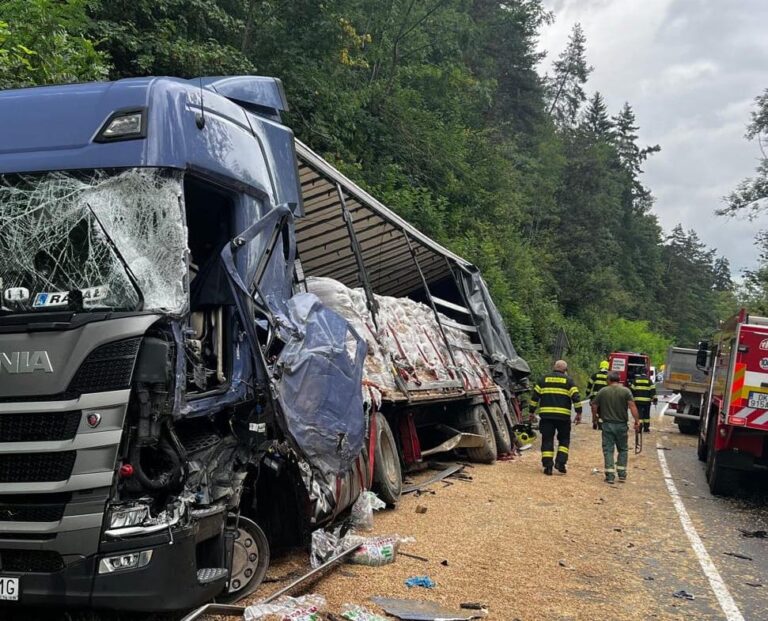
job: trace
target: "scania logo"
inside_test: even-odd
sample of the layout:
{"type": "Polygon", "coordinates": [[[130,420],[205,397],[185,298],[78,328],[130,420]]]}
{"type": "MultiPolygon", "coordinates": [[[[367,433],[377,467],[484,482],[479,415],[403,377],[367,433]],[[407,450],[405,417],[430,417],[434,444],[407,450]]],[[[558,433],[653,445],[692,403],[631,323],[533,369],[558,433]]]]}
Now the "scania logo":
{"type": "Polygon", "coordinates": [[[53,373],[52,365],[47,351],[25,351],[21,352],[0,352],[0,373],[4,372],[8,374],[30,374],[36,372],[53,373]]]}

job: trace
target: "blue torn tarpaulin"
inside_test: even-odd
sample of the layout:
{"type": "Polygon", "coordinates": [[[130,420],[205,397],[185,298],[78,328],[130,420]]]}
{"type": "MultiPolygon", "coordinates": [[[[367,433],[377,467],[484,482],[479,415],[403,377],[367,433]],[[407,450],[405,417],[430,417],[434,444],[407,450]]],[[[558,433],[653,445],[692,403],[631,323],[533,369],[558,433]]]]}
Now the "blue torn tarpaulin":
{"type": "Polygon", "coordinates": [[[287,310],[286,343],[276,364],[277,376],[275,386],[288,432],[311,465],[325,474],[339,475],[349,470],[363,449],[365,433],[365,417],[361,388],[364,362],[367,349],[366,344],[343,317],[323,305],[315,295],[303,292],[288,300],[287,310]]]}

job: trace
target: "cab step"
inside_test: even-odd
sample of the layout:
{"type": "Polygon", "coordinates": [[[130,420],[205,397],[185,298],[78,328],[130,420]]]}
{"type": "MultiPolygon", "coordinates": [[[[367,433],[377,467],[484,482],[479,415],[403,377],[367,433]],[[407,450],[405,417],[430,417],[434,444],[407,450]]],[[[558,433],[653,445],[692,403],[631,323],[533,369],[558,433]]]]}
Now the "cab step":
{"type": "Polygon", "coordinates": [[[197,580],[199,584],[209,584],[224,579],[228,576],[229,572],[226,568],[202,568],[197,571],[197,580]]]}

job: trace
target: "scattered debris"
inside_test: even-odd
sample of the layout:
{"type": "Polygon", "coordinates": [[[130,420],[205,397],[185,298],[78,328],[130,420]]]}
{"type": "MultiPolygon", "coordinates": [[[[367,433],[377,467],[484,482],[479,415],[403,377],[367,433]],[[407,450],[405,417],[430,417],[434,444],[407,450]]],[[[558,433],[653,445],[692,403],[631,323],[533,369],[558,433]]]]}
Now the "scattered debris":
{"type": "Polygon", "coordinates": [[[565,561],[563,560],[559,560],[558,562],[559,566],[563,567],[567,567],[567,565],[565,561]]]}
{"type": "Polygon", "coordinates": [[[472,619],[485,617],[487,613],[483,610],[465,612],[452,610],[434,602],[419,600],[397,599],[378,597],[371,597],[372,601],[383,608],[387,614],[397,617],[404,621],[468,621],[472,619]]]}
{"type": "Polygon", "coordinates": [[[345,604],[342,609],[342,613],[341,618],[351,621],[388,621],[383,617],[373,612],[362,606],[350,604],[345,604]]]}
{"type": "Polygon", "coordinates": [[[460,609],[479,610],[488,610],[488,605],[484,603],[474,602],[465,602],[460,604],[460,609]]]}
{"type": "Polygon", "coordinates": [[[691,601],[695,600],[695,596],[692,594],[684,590],[680,590],[673,593],[673,597],[680,599],[690,600],[691,601]]]}
{"type": "Polygon", "coordinates": [[[616,527],[612,529],[614,530],[612,531],[617,532],[622,532],[622,528],[616,527]]]}
{"type": "Polygon", "coordinates": [[[386,504],[378,498],[374,492],[368,491],[364,491],[359,496],[352,507],[351,511],[350,520],[352,527],[367,531],[373,530],[373,511],[385,508],[386,504]]]}
{"type": "Polygon", "coordinates": [[[398,551],[398,554],[406,557],[411,558],[425,562],[429,562],[429,559],[425,557],[413,554],[400,551],[398,551]]]}
{"type": "Polygon", "coordinates": [[[415,511],[418,514],[424,514],[426,513],[428,509],[426,506],[422,505],[417,505],[415,511]]]}
{"type": "Polygon", "coordinates": [[[432,579],[427,576],[413,576],[405,580],[405,585],[409,587],[422,587],[430,589],[434,588],[436,584],[432,579]]]}
{"type": "Polygon", "coordinates": [[[432,477],[422,482],[407,486],[403,488],[402,493],[407,494],[419,491],[432,484],[440,481],[464,469],[467,466],[463,464],[454,464],[439,472],[432,477]]]}
{"type": "Polygon", "coordinates": [[[764,530],[760,530],[750,531],[742,529],[739,529],[743,537],[748,538],[756,538],[763,539],[768,538],[768,531],[764,530]]]}
{"type": "Polygon", "coordinates": [[[653,581],[656,579],[652,576],[646,576],[645,575],[644,580],[649,581],[653,581]]]}
{"type": "Polygon", "coordinates": [[[289,618],[298,621],[314,621],[319,618],[318,614],[324,610],[327,604],[326,599],[317,593],[296,598],[285,596],[272,603],[255,604],[245,608],[243,617],[245,621],[255,621],[266,618],[272,615],[289,618]]]}
{"type": "Polygon", "coordinates": [[[446,566],[450,565],[449,564],[448,560],[442,560],[441,563],[441,565],[446,566]]]}
{"type": "Polygon", "coordinates": [[[745,583],[747,586],[754,587],[761,587],[764,585],[761,583],[755,583],[747,582],[745,583]]]}
{"type": "Polygon", "coordinates": [[[401,543],[413,541],[413,538],[403,538],[397,535],[371,537],[366,539],[353,536],[349,536],[345,539],[355,542],[360,542],[361,544],[357,550],[351,557],[349,563],[371,566],[380,566],[393,563],[399,547],[401,543]]]}
{"type": "Polygon", "coordinates": [[[753,561],[753,558],[752,558],[748,556],[737,553],[731,552],[725,552],[722,554],[729,556],[744,560],[753,561]]]}

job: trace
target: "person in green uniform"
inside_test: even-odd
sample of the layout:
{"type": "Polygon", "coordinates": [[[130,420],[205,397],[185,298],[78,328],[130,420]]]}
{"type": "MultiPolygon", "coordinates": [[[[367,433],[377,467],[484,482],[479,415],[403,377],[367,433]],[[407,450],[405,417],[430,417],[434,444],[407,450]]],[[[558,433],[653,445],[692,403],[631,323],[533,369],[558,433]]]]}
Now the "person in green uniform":
{"type": "Polygon", "coordinates": [[[610,484],[614,483],[617,474],[620,482],[625,482],[627,477],[628,451],[628,409],[634,419],[634,430],[639,430],[641,425],[638,411],[632,392],[620,383],[620,376],[618,372],[612,371],[607,375],[608,385],[599,391],[591,402],[591,407],[593,419],[599,417],[602,421],[602,446],[604,458],[605,481],[610,484]],[[618,457],[615,461],[615,451],[619,452],[618,457]]]}

